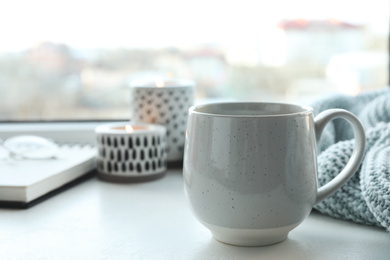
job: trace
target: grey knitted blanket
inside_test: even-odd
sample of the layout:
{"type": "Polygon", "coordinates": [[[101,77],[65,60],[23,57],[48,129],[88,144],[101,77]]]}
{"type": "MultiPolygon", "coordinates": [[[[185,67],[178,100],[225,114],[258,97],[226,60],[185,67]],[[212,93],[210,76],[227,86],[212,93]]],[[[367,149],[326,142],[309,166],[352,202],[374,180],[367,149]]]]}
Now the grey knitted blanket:
{"type": "MultiPolygon", "coordinates": [[[[362,164],[353,177],[331,196],[315,206],[318,211],[331,216],[364,224],[382,227],[390,232],[390,87],[382,90],[366,92],[354,97],[337,94],[316,101],[312,106],[316,115],[322,111],[331,108],[340,108],[348,110],[358,116],[365,128],[366,134],[366,151],[362,164]]],[[[318,177],[319,185],[322,186],[333,178],[341,171],[348,161],[353,149],[353,133],[351,128],[345,120],[335,119],[324,129],[318,148],[320,153],[318,159],[318,177]]]]}

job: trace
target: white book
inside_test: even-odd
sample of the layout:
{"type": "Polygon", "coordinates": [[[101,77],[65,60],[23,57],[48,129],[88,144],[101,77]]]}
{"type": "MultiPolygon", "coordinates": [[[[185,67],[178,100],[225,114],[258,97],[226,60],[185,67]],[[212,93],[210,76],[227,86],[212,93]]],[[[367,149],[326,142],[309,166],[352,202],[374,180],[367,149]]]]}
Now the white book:
{"type": "Polygon", "coordinates": [[[57,159],[8,159],[0,161],[0,206],[23,208],[27,208],[51,196],[56,194],[60,191],[94,174],[94,170],[96,167],[96,148],[88,145],[84,146],[76,145],[61,145],[59,151],[57,159]]]}

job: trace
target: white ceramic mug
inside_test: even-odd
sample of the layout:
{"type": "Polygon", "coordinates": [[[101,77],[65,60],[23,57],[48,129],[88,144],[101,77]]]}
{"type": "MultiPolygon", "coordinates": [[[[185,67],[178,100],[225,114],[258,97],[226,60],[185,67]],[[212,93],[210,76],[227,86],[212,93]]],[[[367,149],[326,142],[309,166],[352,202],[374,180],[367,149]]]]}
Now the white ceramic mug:
{"type": "Polygon", "coordinates": [[[216,103],[191,107],[189,111],[184,159],[184,170],[185,190],[193,211],[198,220],[211,231],[215,239],[225,243],[242,246],[262,246],[277,243],[286,239],[289,232],[303,221],[309,214],[313,206],[321,201],[335,191],[356,172],[364,155],[365,141],[364,130],[359,120],[350,112],[339,109],[326,110],[313,119],[312,108],[280,103],[216,103]],[[355,139],[354,150],[348,164],[336,178],[318,189],[317,184],[317,158],[316,145],[326,124],[334,118],[342,118],[347,120],[353,128],[355,139]]]}

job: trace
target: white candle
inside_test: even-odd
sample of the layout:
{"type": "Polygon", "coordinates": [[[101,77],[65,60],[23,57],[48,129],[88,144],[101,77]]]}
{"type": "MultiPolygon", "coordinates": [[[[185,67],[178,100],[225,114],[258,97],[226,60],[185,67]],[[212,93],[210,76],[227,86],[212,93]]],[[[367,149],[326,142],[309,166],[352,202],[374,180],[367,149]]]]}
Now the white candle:
{"type": "Polygon", "coordinates": [[[183,156],[185,135],[188,112],[188,108],[193,105],[194,99],[194,93],[195,83],[190,80],[157,80],[155,81],[135,81],[130,84],[131,95],[130,106],[130,120],[134,122],[155,123],[163,125],[167,128],[167,157],[168,161],[177,161],[182,160],[183,156]]]}
{"type": "Polygon", "coordinates": [[[125,180],[135,181],[151,179],[162,176],[166,170],[166,131],[165,127],[159,125],[145,124],[131,124],[119,122],[99,126],[94,130],[97,136],[98,154],[98,176],[102,179],[114,181],[127,181],[125,180]]]}

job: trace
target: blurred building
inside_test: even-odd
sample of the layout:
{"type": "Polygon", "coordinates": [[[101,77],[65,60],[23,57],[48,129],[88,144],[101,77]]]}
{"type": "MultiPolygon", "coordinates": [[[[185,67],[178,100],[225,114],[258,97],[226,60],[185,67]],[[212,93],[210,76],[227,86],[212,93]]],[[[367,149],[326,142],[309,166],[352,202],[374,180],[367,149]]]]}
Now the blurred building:
{"type": "Polygon", "coordinates": [[[185,54],[185,60],[188,65],[192,75],[191,75],[193,79],[196,79],[197,85],[197,89],[198,93],[202,93],[204,98],[205,96],[209,97],[218,96],[221,88],[227,79],[227,66],[224,55],[220,50],[216,48],[212,48],[205,46],[190,51],[185,54]]]}
{"type": "Polygon", "coordinates": [[[71,59],[70,51],[68,47],[64,44],[59,44],[51,42],[37,42],[28,50],[27,54],[27,58],[32,67],[39,72],[49,74],[65,74],[69,72],[71,59]]]}
{"type": "Polygon", "coordinates": [[[285,59],[286,63],[303,64],[327,65],[332,56],[348,52],[355,52],[363,49],[364,41],[364,30],[363,26],[349,23],[333,19],[316,21],[312,20],[294,19],[296,20],[285,20],[279,23],[279,27],[284,33],[284,48],[286,49],[281,51],[285,54],[285,59]]]}

